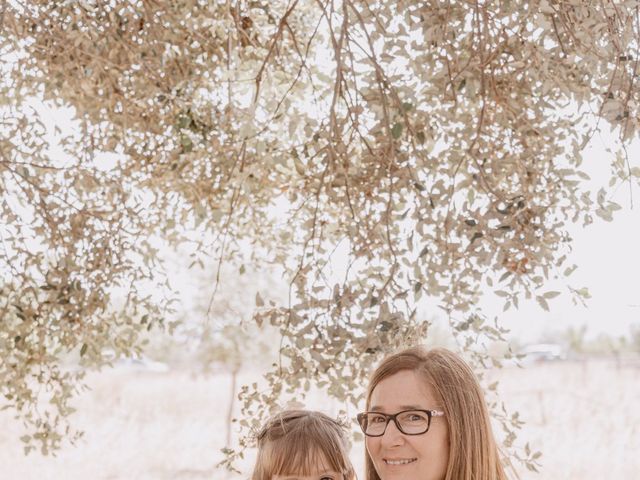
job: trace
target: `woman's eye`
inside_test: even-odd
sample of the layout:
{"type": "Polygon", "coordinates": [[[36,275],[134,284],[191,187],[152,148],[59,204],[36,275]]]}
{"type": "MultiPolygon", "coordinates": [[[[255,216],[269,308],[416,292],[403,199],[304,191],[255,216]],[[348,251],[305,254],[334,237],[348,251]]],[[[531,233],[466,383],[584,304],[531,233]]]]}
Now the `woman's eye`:
{"type": "Polygon", "coordinates": [[[427,421],[426,417],[418,413],[411,413],[413,414],[408,414],[404,417],[402,421],[408,422],[411,423],[419,423],[427,421]]]}
{"type": "Polygon", "coordinates": [[[334,480],[334,478],[330,476],[324,476],[319,479],[321,480],[334,480]]]}
{"type": "Polygon", "coordinates": [[[379,416],[377,416],[371,419],[371,423],[382,423],[386,421],[385,417],[379,416]]]}

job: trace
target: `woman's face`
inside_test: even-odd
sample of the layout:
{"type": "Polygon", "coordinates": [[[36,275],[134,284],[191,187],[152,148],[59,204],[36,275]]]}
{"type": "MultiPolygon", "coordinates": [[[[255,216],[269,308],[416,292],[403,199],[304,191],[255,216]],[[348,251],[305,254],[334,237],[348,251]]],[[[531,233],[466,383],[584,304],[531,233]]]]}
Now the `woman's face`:
{"type": "MultiPolygon", "coordinates": [[[[400,432],[393,421],[389,422],[383,437],[366,437],[366,446],[368,453],[381,480],[443,480],[446,474],[449,452],[448,427],[444,417],[433,417],[428,432],[420,435],[406,435],[400,432]]],[[[381,381],[374,389],[371,396],[369,411],[375,411],[387,414],[392,414],[409,409],[440,410],[442,406],[436,399],[430,386],[413,371],[405,370],[394,374],[381,381]]]]}

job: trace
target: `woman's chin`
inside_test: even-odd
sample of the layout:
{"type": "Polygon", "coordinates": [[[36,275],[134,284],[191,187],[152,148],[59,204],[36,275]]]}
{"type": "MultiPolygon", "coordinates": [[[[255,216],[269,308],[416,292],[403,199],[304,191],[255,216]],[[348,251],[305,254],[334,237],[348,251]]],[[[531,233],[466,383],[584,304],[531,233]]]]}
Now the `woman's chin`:
{"type": "Polygon", "coordinates": [[[405,460],[401,462],[395,461],[389,461],[383,460],[381,463],[381,480],[418,480],[419,464],[418,460],[414,458],[407,461],[405,460]]]}

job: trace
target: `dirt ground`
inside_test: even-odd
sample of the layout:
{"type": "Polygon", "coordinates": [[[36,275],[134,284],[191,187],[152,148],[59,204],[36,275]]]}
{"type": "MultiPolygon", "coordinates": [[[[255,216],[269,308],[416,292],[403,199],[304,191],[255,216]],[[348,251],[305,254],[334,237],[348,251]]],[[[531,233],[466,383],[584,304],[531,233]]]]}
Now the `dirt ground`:
{"type": "MultiPolygon", "coordinates": [[[[76,403],[75,425],[87,431],[85,437],[77,447],[67,446],[54,457],[43,457],[38,454],[23,455],[20,437],[24,432],[8,411],[0,412],[0,478],[24,480],[185,480],[189,479],[238,480],[247,478],[252,458],[251,451],[242,466],[244,475],[231,475],[214,467],[221,458],[220,450],[225,444],[225,425],[231,383],[228,375],[198,376],[183,372],[152,373],[119,369],[92,375],[87,381],[92,390],[83,394],[76,403]]],[[[609,478],[636,478],[640,468],[640,413],[640,368],[636,365],[620,365],[611,360],[535,364],[522,369],[513,367],[492,371],[490,380],[499,380],[500,397],[527,422],[520,433],[520,441],[529,441],[533,449],[542,451],[540,475],[521,470],[521,479],[583,480],[609,478]]],[[[310,407],[336,414],[339,404],[328,404],[324,398],[310,399],[310,407]]],[[[362,471],[363,444],[356,442],[351,455],[358,471],[362,471]]],[[[252,375],[245,373],[241,381],[253,381],[252,375]]]]}

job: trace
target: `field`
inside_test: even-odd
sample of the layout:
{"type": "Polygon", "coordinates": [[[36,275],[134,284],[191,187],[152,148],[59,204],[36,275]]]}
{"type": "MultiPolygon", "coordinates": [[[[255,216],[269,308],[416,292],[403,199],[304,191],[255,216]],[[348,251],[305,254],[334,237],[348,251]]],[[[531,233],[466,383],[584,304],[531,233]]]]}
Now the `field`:
{"type": "MultiPolygon", "coordinates": [[[[87,379],[91,389],[76,402],[75,424],[86,431],[86,436],[77,447],[67,446],[54,457],[43,457],[37,454],[23,455],[20,441],[21,427],[6,410],[0,414],[0,462],[3,470],[1,478],[24,480],[130,480],[245,479],[247,475],[231,475],[215,468],[225,441],[225,418],[229,400],[230,379],[228,375],[194,376],[186,372],[152,373],[120,369],[95,374],[87,379]]],[[[492,380],[500,380],[500,397],[527,422],[520,434],[520,439],[529,441],[533,449],[542,451],[540,475],[521,470],[522,480],[537,479],[583,480],[609,478],[637,478],[640,467],[640,366],[600,359],[580,362],[540,363],[521,369],[513,367],[491,372],[492,380]]],[[[355,466],[361,471],[363,444],[355,443],[352,454],[355,466]]],[[[324,410],[334,414],[339,406],[323,403],[324,410]]],[[[321,399],[315,398],[310,406],[317,407],[321,399]]],[[[250,454],[243,468],[247,469],[251,461],[250,454]]],[[[254,380],[250,375],[244,374],[243,380],[254,380]]]]}

